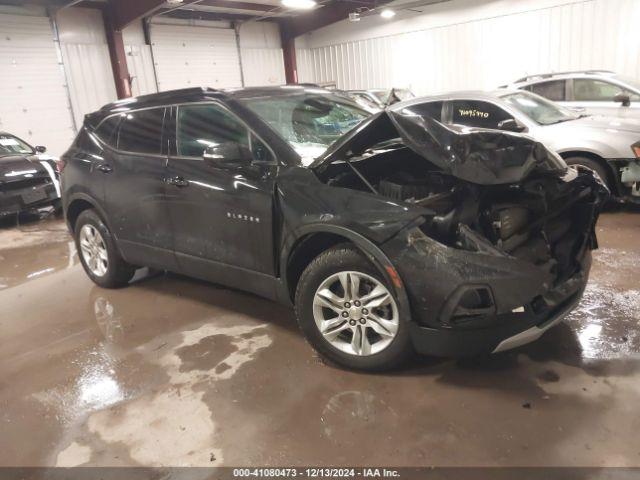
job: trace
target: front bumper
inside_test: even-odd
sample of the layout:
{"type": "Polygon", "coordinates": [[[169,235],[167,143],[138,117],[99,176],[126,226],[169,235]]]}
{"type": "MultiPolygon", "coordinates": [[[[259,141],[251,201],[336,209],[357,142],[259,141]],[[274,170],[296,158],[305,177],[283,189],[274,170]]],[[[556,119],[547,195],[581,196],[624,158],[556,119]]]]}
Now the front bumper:
{"type": "Polygon", "coordinates": [[[475,329],[430,328],[411,321],[410,328],[413,346],[420,353],[448,357],[461,357],[506,351],[534,341],[541,337],[544,332],[561,322],[575,307],[579,302],[586,286],[591,262],[591,255],[588,251],[583,260],[581,270],[561,285],[543,295],[533,298],[532,301],[523,306],[523,310],[495,316],[493,326],[475,329]]]}
{"type": "Polygon", "coordinates": [[[451,357],[471,356],[510,349],[536,339],[549,328],[561,320],[579,301],[586,286],[591,265],[591,246],[587,237],[583,246],[579,264],[572,275],[560,283],[555,283],[555,276],[546,269],[513,257],[482,254],[451,248],[437,242],[415,228],[402,233],[386,244],[386,253],[392,258],[403,282],[409,301],[412,320],[409,324],[414,349],[423,354],[451,357]],[[487,304],[471,308],[461,307],[466,292],[486,292],[487,304]]]}
{"type": "Polygon", "coordinates": [[[634,159],[607,159],[611,169],[612,176],[615,182],[614,189],[618,200],[630,203],[640,203],[640,159],[632,158],[634,159]]]}

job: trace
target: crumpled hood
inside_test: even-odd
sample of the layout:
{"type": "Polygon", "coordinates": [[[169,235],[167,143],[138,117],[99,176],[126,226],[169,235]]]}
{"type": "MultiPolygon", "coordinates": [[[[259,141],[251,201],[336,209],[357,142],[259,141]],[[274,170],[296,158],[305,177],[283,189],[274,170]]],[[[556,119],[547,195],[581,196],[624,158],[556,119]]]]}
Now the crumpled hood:
{"type": "Polygon", "coordinates": [[[406,109],[396,111],[388,109],[369,118],[335,142],[327,151],[312,164],[310,168],[316,168],[334,161],[358,155],[379,143],[399,137],[406,146],[446,173],[472,183],[485,185],[515,183],[521,181],[534,171],[561,174],[566,171],[566,165],[559,156],[549,150],[542,144],[525,135],[494,130],[463,128],[450,128],[428,117],[407,113],[406,109]]]}

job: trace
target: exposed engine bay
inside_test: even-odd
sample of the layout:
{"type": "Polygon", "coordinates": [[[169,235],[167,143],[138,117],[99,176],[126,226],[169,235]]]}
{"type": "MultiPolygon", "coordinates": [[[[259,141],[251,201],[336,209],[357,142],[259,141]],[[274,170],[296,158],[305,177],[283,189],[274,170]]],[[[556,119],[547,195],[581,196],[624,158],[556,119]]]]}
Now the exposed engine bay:
{"type": "Polygon", "coordinates": [[[532,174],[521,182],[497,185],[479,185],[458,178],[446,173],[399,143],[383,150],[369,151],[362,155],[345,161],[334,162],[320,173],[321,180],[332,186],[369,191],[391,199],[427,209],[426,221],[420,228],[432,238],[451,247],[497,255],[509,255],[532,263],[553,273],[557,283],[573,275],[578,265],[576,260],[593,236],[583,228],[593,217],[595,192],[570,169],[567,174],[574,180],[570,182],[556,175],[532,174]]]}

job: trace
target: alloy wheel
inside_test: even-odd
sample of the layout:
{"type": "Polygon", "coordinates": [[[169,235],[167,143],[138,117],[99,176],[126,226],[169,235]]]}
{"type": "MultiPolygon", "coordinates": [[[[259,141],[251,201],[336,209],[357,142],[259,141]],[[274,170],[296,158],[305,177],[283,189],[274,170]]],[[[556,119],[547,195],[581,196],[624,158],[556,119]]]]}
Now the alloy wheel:
{"type": "Polygon", "coordinates": [[[339,350],[352,355],[365,356],[381,352],[393,341],[399,329],[399,314],[397,305],[391,293],[380,281],[369,275],[354,271],[343,271],[330,276],[321,283],[314,296],[313,313],[316,326],[326,341],[339,350]]]}
{"type": "Polygon", "coordinates": [[[81,253],[86,264],[90,271],[96,276],[101,277],[106,274],[108,267],[108,254],[104,240],[97,228],[90,224],[84,224],[81,229],[79,239],[81,253]]]}

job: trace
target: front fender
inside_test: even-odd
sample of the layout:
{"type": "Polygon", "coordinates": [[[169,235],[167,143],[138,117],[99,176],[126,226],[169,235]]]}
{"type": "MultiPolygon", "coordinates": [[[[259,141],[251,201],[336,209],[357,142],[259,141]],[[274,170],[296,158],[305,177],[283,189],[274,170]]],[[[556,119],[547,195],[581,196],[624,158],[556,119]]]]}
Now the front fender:
{"type": "MultiPolygon", "coordinates": [[[[393,263],[381,249],[370,240],[358,233],[343,226],[320,223],[311,223],[299,226],[285,238],[280,261],[280,272],[286,272],[288,261],[295,247],[300,239],[313,234],[328,233],[341,236],[353,243],[376,267],[384,277],[387,284],[392,287],[402,312],[405,312],[404,318],[412,318],[407,294],[402,280],[393,263]]],[[[289,291],[287,276],[282,273],[281,277],[284,287],[284,291],[289,291]]]]}

